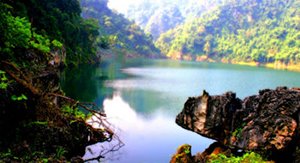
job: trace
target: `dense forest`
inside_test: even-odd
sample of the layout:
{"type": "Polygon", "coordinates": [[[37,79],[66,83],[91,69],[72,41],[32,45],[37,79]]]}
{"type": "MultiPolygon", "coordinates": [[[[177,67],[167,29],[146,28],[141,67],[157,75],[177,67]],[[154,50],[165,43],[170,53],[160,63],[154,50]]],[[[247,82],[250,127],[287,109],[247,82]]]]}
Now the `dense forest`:
{"type": "Polygon", "coordinates": [[[61,1],[55,1],[55,2],[43,0],[39,1],[33,0],[28,1],[9,1],[1,4],[1,37],[1,57],[7,57],[17,53],[22,53],[24,49],[37,49],[47,53],[60,49],[66,54],[66,62],[74,64],[78,64],[80,62],[86,62],[93,61],[96,54],[97,46],[97,41],[99,25],[94,20],[81,18],[81,10],[78,1],[71,0],[61,1]]]}
{"type": "MultiPolygon", "coordinates": [[[[122,12],[126,17],[133,20],[140,26],[145,29],[146,32],[151,33],[154,39],[157,39],[159,35],[171,29],[176,27],[178,25],[182,24],[186,21],[193,18],[198,17],[215,7],[221,4],[225,0],[215,0],[207,1],[191,0],[187,1],[179,0],[162,0],[158,1],[144,0],[136,1],[128,6],[126,10],[122,12]]],[[[110,6],[114,7],[118,8],[118,6],[110,6]]]]}
{"type": "Polygon", "coordinates": [[[121,14],[116,13],[107,7],[108,0],[81,0],[82,12],[82,16],[85,18],[93,18],[98,20],[100,27],[99,31],[101,36],[102,43],[101,47],[107,48],[110,46],[114,48],[121,49],[125,49],[129,52],[149,57],[159,57],[160,52],[154,45],[151,35],[147,35],[138,25],[132,22],[127,19],[121,14]]]}
{"type": "Polygon", "coordinates": [[[215,10],[174,29],[169,31],[161,36],[156,43],[169,57],[182,57],[182,55],[186,55],[196,59],[205,56],[209,58],[224,59],[234,61],[251,61],[263,63],[268,62],[281,61],[286,63],[293,62],[297,62],[299,58],[299,48],[300,44],[299,39],[300,34],[299,31],[299,1],[260,1],[237,1],[231,2],[215,10]]]}
{"type": "Polygon", "coordinates": [[[0,129],[1,133],[0,138],[0,162],[83,162],[82,157],[85,152],[85,147],[91,144],[106,141],[112,139],[113,133],[108,127],[103,130],[94,128],[85,120],[96,114],[99,118],[99,120],[105,116],[96,106],[83,104],[76,100],[65,96],[59,85],[61,68],[65,66],[71,67],[86,63],[94,63],[99,61],[100,57],[98,53],[100,48],[104,48],[103,46],[108,41],[101,39],[99,31],[100,27],[96,19],[84,19],[81,15],[81,7],[79,1],[73,0],[48,1],[44,0],[13,1],[8,0],[0,1],[0,129]]]}
{"type": "Polygon", "coordinates": [[[300,17],[300,2],[297,0],[280,0],[276,1],[262,0],[253,0],[249,1],[241,0],[220,0],[205,2],[207,1],[188,1],[183,4],[181,0],[169,2],[168,0],[151,3],[150,1],[144,0],[136,4],[129,7],[124,14],[129,18],[134,20],[143,27],[146,31],[151,32],[156,40],[156,45],[164,54],[170,58],[203,61],[219,61],[233,63],[237,63],[246,62],[261,65],[273,64],[275,65],[296,65],[299,61],[300,55],[299,51],[300,43],[299,39],[300,17]],[[163,11],[167,11],[172,7],[173,9],[169,14],[174,15],[172,20],[166,17],[163,11]],[[161,23],[160,19],[167,20],[167,24],[161,23]],[[158,32],[157,29],[165,29],[158,32]],[[152,21],[155,16],[156,22],[152,21]]]}

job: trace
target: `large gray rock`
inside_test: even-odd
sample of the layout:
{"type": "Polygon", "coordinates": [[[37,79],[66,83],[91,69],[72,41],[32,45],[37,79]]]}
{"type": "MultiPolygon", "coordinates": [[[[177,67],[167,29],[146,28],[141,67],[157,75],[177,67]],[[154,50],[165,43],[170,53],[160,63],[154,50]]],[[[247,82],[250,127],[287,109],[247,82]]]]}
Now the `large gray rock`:
{"type": "Polygon", "coordinates": [[[206,92],[204,91],[202,96],[196,97],[191,97],[187,100],[181,113],[176,118],[176,122],[179,126],[197,133],[201,135],[215,140],[227,146],[247,150],[254,150],[260,152],[268,151],[269,153],[273,153],[285,151],[293,152],[297,146],[299,146],[299,139],[300,103],[300,90],[295,88],[291,89],[285,87],[281,87],[274,90],[267,89],[259,91],[259,95],[256,95],[245,98],[243,101],[236,97],[235,93],[228,92],[223,95],[215,96],[211,96],[206,92]]]}

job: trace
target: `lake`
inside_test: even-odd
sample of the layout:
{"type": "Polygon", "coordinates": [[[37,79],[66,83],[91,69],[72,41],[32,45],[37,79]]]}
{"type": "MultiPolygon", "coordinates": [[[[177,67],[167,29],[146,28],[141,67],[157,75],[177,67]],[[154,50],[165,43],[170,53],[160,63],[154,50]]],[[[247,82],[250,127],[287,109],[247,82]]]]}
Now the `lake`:
{"type": "MultiPolygon", "coordinates": [[[[107,60],[102,62],[100,66],[84,65],[77,67],[79,68],[66,69],[62,76],[61,86],[68,96],[87,102],[94,102],[104,109],[110,122],[115,126],[115,130],[119,137],[126,145],[118,151],[108,155],[103,162],[112,163],[167,163],[175,152],[178,146],[186,143],[192,145],[192,154],[203,151],[214,141],[183,129],[175,124],[175,117],[182,109],[184,104],[188,97],[201,95],[204,89],[211,95],[223,94],[227,91],[231,91],[236,92],[237,96],[242,99],[247,96],[257,94],[260,89],[269,88],[274,89],[279,86],[300,87],[300,73],[255,67],[214,63],[205,63],[181,61],[163,60],[123,59],[118,59],[114,61],[107,60]]],[[[84,158],[88,158],[99,152],[99,147],[105,146],[105,143],[89,147],[93,152],[87,151],[84,158]]]]}

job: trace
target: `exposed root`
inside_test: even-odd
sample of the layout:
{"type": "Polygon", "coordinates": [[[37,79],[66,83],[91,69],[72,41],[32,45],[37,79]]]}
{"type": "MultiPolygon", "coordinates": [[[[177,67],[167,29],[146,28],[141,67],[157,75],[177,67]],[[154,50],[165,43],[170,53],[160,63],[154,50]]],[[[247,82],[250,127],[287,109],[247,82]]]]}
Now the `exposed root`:
{"type": "MultiPolygon", "coordinates": [[[[14,82],[5,90],[0,90],[0,105],[3,109],[0,113],[0,127],[8,131],[0,137],[0,145],[5,149],[13,148],[12,152],[21,157],[32,154],[36,151],[40,151],[50,156],[56,153],[58,148],[62,148],[67,151],[65,157],[68,159],[75,156],[82,156],[85,151],[85,147],[100,142],[118,142],[111,145],[110,148],[103,148],[99,154],[94,160],[98,160],[104,157],[108,153],[115,152],[125,145],[112,130],[112,125],[107,121],[105,113],[99,110],[95,104],[91,103],[82,103],[69,97],[64,96],[58,87],[58,70],[54,67],[46,66],[41,69],[36,69],[33,71],[29,71],[25,68],[19,68],[12,63],[5,61],[1,61],[0,66],[6,73],[9,80],[14,82]],[[71,114],[66,114],[62,109],[66,104],[72,109],[81,108],[92,115],[89,121],[71,114]],[[20,93],[25,94],[28,99],[21,101],[11,101],[11,96],[20,93]],[[21,146],[22,142],[26,142],[26,149],[21,146]],[[10,135],[16,135],[12,138],[10,135]]],[[[1,148],[0,152],[4,152],[1,148]]]]}
{"type": "MultiPolygon", "coordinates": [[[[72,105],[74,109],[78,106],[84,109],[92,114],[92,115],[89,119],[85,121],[86,126],[88,126],[91,132],[92,133],[99,132],[105,136],[106,137],[102,140],[108,142],[114,141],[116,143],[111,143],[110,147],[100,146],[99,150],[98,155],[92,158],[87,159],[86,161],[99,160],[105,158],[105,155],[118,151],[120,149],[125,145],[121,140],[112,130],[112,125],[107,121],[105,112],[99,111],[95,110],[97,109],[91,109],[92,107],[97,108],[97,105],[93,103],[82,103],[74,99],[58,94],[51,93],[49,95],[58,97],[68,101],[73,104],[72,105]],[[88,106],[86,105],[90,105],[90,107],[88,106]]],[[[100,141],[93,136],[95,135],[90,135],[90,142],[89,144],[91,145],[99,142],[100,141]]],[[[90,149],[90,153],[94,153],[91,151],[90,149]]]]}
{"type": "Polygon", "coordinates": [[[38,89],[34,87],[28,78],[23,74],[21,70],[17,68],[14,64],[13,64],[9,62],[4,61],[0,62],[5,66],[1,66],[4,67],[4,71],[13,79],[20,84],[25,88],[29,90],[33,95],[39,95],[40,93],[38,89]],[[16,70],[14,71],[10,70],[12,69],[16,70]]]}

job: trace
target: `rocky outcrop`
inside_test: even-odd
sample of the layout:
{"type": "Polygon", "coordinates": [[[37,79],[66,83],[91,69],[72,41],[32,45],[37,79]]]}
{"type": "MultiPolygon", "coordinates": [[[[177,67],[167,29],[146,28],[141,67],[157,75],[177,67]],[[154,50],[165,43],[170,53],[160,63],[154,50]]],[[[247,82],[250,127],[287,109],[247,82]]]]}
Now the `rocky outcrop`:
{"type": "Polygon", "coordinates": [[[185,144],[180,146],[179,146],[176,152],[172,157],[170,163],[193,163],[194,161],[194,160],[191,154],[191,146],[187,144],[185,144]]]}
{"type": "Polygon", "coordinates": [[[206,92],[204,91],[202,96],[196,97],[191,97],[187,100],[181,113],[176,118],[176,122],[179,126],[197,133],[201,135],[215,140],[229,147],[239,149],[250,150],[269,155],[271,159],[280,161],[284,159],[284,162],[293,160],[297,146],[300,144],[299,136],[300,106],[300,90],[295,88],[289,89],[285,87],[280,87],[274,90],[267,89],[259,91],[259,95],[255,95],[247,97],[243,100],[236,97],[235,93],[230,92],[217,96],[211,96],[206,92]],[[285,154],[285,158],[284,156],[280,154],[285,154]]]}
{"type": "Polygon", "coordinates": [[[110,130],[107,132],[102,129],[93,128],[91,124],[89,124],[85,121],[84,116],[77,116],[81,113],[77,109],[79,106],[97,116],[94,121],[98,120],[100,126],[100,120],[104,119],[105,114],[92,110],[89,106],[81,105],[78,101],[65,96],[60,90],[59,83],[59,64],[49,64],[49,58],[54,55],[34,50],[26,50],[20,59],[21,61],[15,63],[8,61],[0,61],[1,76],[0,83],[6,87],[0,89],[0,162],[45,162],[44,159],[47,158],[49,162],[66,162],[66,160],[76,159],[80,156],[84,155],[86,146],[97,143],[111,140],[113,134],[110,130]]]}

